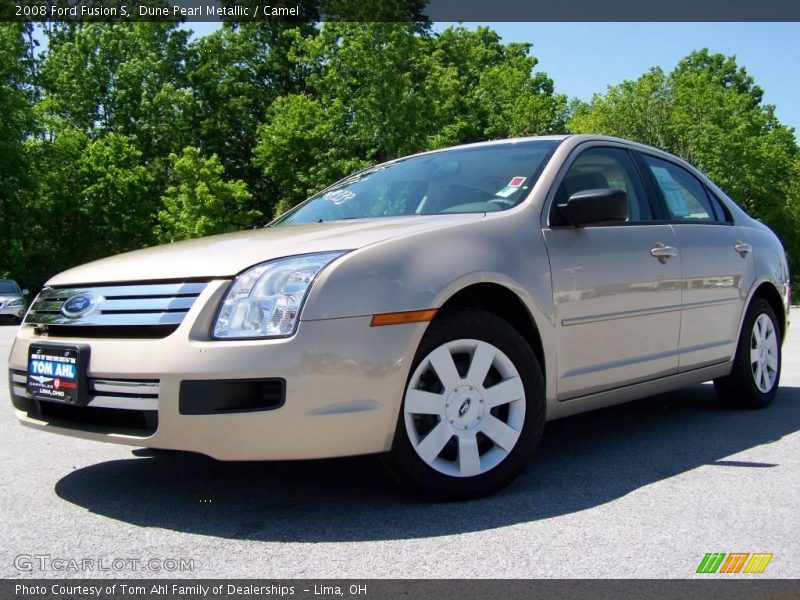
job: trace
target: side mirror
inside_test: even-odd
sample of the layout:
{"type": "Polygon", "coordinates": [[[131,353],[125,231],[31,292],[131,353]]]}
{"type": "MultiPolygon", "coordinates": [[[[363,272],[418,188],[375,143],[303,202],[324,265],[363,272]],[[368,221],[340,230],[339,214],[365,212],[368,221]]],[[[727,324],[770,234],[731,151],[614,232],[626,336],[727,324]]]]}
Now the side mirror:
{"type": "Polygon", "coordinates": [[[559,205],[560,211],[564,214],[571,224],[577,227],[593,224],[611,222],[626,221],[628,217],[628,206],[626,194],[623,190],[608,188],[582,190],[571,195],[566,203],[559,205]]]}
{"type": "Polygon", "coordinates": [[[22,289],[22,294],[26,296],[29,294],[29,290],[27,289],[22,289]]]}

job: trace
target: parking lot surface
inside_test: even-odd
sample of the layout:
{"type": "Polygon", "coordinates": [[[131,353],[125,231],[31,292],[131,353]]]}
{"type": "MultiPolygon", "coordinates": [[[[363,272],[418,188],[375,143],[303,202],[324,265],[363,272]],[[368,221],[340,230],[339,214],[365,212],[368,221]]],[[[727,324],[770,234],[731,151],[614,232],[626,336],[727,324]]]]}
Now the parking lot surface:
{"type": "MultiPolygon", "coordinates": [[[[57,436],[20,427],[10,405],[5,365],[1,377],[0,439],[3,445],[0,538],[0,574],[4,577],[85,577],[410,578],[633,578],[692,577],[705,552],[768,552],[774,555],[762,577],[800,577],[800,327],[797,310],[785,344],[781,388],[772,406],[759,412],[721,409],[710,384],[549,423],[540,450],[522,477],[495,497],[466,503],[428,505],[409,498],[395,487],[374,457],[295,463],[224,463],[194,454],[157,452],[57,436]]],[[[1,326],[0,354],[6,358],[16,327],[1,326]]]]}

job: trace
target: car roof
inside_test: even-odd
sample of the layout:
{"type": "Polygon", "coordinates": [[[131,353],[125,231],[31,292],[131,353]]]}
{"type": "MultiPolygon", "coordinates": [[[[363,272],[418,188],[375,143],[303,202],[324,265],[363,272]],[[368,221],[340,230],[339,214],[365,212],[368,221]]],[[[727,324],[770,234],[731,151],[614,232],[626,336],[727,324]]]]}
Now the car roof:
{"type": "Polygon", "coordinates": [[[418,154],[427,154],[449,150],[473,147],[487,146],[508,143],[543,141],[569,142],[572,148],[587,142],[611,142],[625,145],[631,148],[661,156],[667,159],[680,164],[705,178],[704,174],[693,165],[680,157],[653,146],[622,138],[597,134],[564,134],[560,135],[531,136],[508,138],[463,144],[426,152],[418,154]]]}
{"type": "Polygon", "coordinates": [[[461,144],[423,152],[403,157],[418,156],[458,149],[471,148],[512,143],[517,143],[541,141],[552,141],[563,142],[569,140],[574,147],[582,143],[596,141],[606,141],[623,144],[645,151],[661,155],[688,165],[683,159],[658,148],[637,142],[617,137],[595,134],[561,134],[557,135],[529,136],[506,138],[461,144]]]}

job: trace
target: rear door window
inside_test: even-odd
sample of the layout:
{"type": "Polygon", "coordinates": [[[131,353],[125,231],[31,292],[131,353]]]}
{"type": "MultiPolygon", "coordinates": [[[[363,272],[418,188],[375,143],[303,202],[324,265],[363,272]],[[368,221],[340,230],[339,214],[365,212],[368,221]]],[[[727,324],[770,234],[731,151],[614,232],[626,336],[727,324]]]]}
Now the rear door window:
{"type": "Polygon", "coordinates": [[[702,183],[686,169],[674,164],[647,154],[642,154],[643,159],[662,195],[670,220],[687,221],[717,222],[725,220],[720,207],[716,210],[702,183]]]}

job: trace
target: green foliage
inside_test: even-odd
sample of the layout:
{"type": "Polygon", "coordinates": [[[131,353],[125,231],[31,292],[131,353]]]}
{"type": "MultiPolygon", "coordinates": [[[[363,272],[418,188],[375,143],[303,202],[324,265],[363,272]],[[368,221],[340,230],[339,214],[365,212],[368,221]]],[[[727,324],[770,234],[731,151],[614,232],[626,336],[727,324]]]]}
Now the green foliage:
{"type": "Polygon", "coordinates": [[[534,71],[539,61],[530,54],[531,45],[517,43],[502,45],[498,35],[487,27],[480,27],[473,31],[460,27],[446,29],[432,41],[429,84],[435,91],[433,95],[438,112],[430,147],[438,147],[480,140],[563,132],[566,97],[554,94],[554,82],[544,73],[534,71]]]}
{"type": "Polygon", "coordinates": [[[317,36],[296,37],[293,49],[295,60],[308,66],[304,92],[281,97],[272,104],[259,131],[252,159],[279,200],[274,206],[275,216],[354,169],[404,155],[454,144],[493,138],[548,133],[562,129],[566,98],[554,94],[552,81],[543,73],[533,73],[537,60],[529,55],[529,45],[502,45],[497,34],[484,27],[472,32],[460,27],[433,36],[423,23],[326,23],[317,36]]]}
{"type": "Polygon", "coordinates": [[[16,221],[25,208],[24,196],[31,186],[29,165],[24,152],[24,141],[34,128],[34,119],[28,83],[31,79],[30,64],[27,59],[30,48],[24,40],[29,26],[18,24],[0,25],[0,234],[4,242],[0,246],[0,270],[16,273],[14,266],[25,254],[24,242],[16,233],[16,221]]]}
{"type": "MultiPolygon", "coordinates": [[[[308,23],[275,22],[270,21],[262,23],[225,24],[220,30],[196,40],[187,50],[186,69],[193,93],[192,117],[190,129],[196,140],[182,144],[200,146],[207,155],[216,154],[223,165],[227,177],[245,181],[252,195],[271,199],[275,193],[252,162],[258,127],[274,101],[286,95],[303,91],[307,67],[304,63],[293,59],[292,54],[296,40],[316,35],[317,29],[308,23]]],[[[270,203],[265,209],[270,214],[272,207],[270,203]]]]}
{"type": "Polygon", "coordinates": [[[63,117],[69,124],[98,136],[109,130],[136,137],[147,155],[158,155],[180,129],[182,119],[191,106],[191,94],[183,66],[187,46],[188,32],[176,29],[172,23],[91,23],[80,25],[59,25],[48,34],[48,49],[41,66],[41,83],[45,96],[42,107],[46,112],[63,117]],[[171,126],[173,136],[163,135],[171,126]]]}
{"type": "Polygon", "coordinates": [[[35,279],[52,274],[50,270],[59,270],[104,256],[140,247],[150,243],[156,202],[151,195],[152,176],[139,162],[141,154],[125,136],[114,133],[93,142],[81,131],[70,127],[52,140],[30,139],[25,148],[37,175],[35,192],[27,196],[25,217],[20,224],[26,235],[28,253],[27,270],[35,279]]]}
{"type": "Polygon", "coordinates": [[[259,129],[259,141],[254,150],[254,163],[262,168],[264,177],[281,193],[275,211],[275,216],[284,212],[325,185],[326,182],[334,182],[349,173],[367,166],[369,162],[346,155],[347,149],[337,146],[335,115],[345,110],[339,102],[326,111],[319,102],[304,95],[291,95],[277,99],[269,112],[266,124],[259,129]]]}
{"type": "Polygon", "coordinates": [[[226,181],[222,179],[224,169],[216,155],[204,159],[197,148],[187,146],[180,156],[170,154],[172,173],[169,186],[161,200],[162,208],[158,213],[159,222],[154,229],[159,242],[171,242],[238,230],[248,227],[262,215],[258,212],[244,209],[251,197],[243,181],[226,181]]]}
{"type": "Polygon", "coordinates": [[[88,144],[84,149],[77,163],[76,177],[81,189],[78,197],[74,199],[82,227],[78,231],[94,231],[102,234],[82,241],[87,253],[96,257],[133,249],[146,245],[150,241],[156,202],[152,195],[152,176],[146,167],[140,164],[142,154],[127,137],[120,134],[112,133],[88,144]]]}
{"type": "Polygon", "coordinates": [[[573,114],[568,126],[571,131],[577,133],[601,133],[638,141],[646,144],[665,149],[670,145],[672,133],[670,92],[667,77],[660,68],[654,68],[634,81],[625,81],[618,85],[609,87],[605,95],[595,94],[589,105],[580,103],[572,107],[573,114]]]}
{"type": "Polygon", "coordinates": [[[17,281],[24,287],[35,288],[56,272],[99,256],[86,256],[82,239],[85,231],[81,227],[77,200],[81,194],[81,183],[75,175],[75,165],[79,163],[83,152],[90,143],[85,133],[76,129],[65,127],[58,136],[51,139],[31,138],[26,141],[24,148],[34,180],[34,187],[25,194],[25,211],[19,214],[15,224],[20,242],[25,249],[10,266],[17,281]]]}

